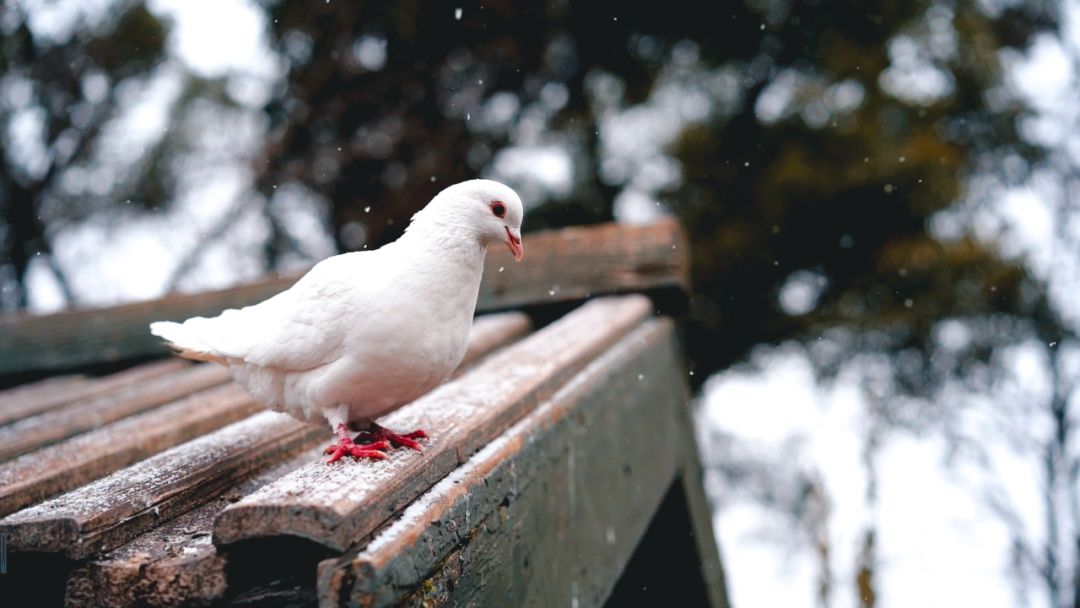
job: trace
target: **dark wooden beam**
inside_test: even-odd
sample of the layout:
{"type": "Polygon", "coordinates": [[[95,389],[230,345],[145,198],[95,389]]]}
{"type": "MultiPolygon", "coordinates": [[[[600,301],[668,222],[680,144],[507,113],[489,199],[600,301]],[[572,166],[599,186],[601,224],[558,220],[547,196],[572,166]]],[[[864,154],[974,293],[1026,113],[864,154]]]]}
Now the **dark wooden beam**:
{"type": "MultiPolygon", "coordinates": [[[[506,250],[495,248],[489,253],[478,305],[481,312],[573,301],[604,294],[663,289],[687,290],[689,267],[686,238],[676,222],[666,221],[646,226],[604,225],[566,229],[525,235],[527,257],[523,263],[515,263],[506,250]]],[[[298,277],[288,276],[212,292],[196,294],[174,294],[161,299],[105,308],[77,310],[42,316],[22,314],[0,316],[0,376],[31,373],[36,370],[75,368],[168,353],[160,340],[148,333],[147,324],[157,320],[179,320],[198,315],[216,315],[222,310],[256,303],[289,287],[298,277]]]]}

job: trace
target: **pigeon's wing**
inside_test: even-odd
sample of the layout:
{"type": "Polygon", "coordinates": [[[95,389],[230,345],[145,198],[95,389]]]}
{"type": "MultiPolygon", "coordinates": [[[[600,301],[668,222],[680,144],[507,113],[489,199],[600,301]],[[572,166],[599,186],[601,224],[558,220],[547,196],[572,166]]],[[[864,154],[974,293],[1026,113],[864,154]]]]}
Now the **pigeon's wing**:
{"type": "Polygon", "coordinates": [[[352,315],[357,314],[355,292],[362,278],[364,264],[359,252],[331,257],[318,264],[289,289],[261,303],[240,309],[229,309],[213,319],[189,319],[183,326],[190,325],[201,341],[211,346],[215,355],[266,367],[272,367],[288,371],[301,371],[315,368],[341,356],[345,331],[341,331],[341,324],[352,315]]]}

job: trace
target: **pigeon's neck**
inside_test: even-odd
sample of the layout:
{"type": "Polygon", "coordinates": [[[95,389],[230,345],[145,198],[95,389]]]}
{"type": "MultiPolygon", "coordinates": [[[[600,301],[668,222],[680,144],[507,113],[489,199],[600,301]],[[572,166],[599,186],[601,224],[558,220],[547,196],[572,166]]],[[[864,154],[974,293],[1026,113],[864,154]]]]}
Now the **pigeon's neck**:
{"type": "Polygon", "coordinates": [[[410,224],[405,233],[399,240],[403,245],[415,251],[429,253],[439,257],[448,257],[471,264],[482,263],[486,248],[474,226],[457,220],[457,218],[433,214],[418,213],[410,224]]]}
{"type": "Polygon", "coordinates": [[[431,303],[438,311],[432,314],[442,319],[443,327],[459,328],[463,336],[467,335],[476,306],[486,253],[486,248],[471,229],[449,223],[419,223],[414,220],[407,232],[394,243],[409,262],[409,281],[415,290],[414,301],[431,303]]]}

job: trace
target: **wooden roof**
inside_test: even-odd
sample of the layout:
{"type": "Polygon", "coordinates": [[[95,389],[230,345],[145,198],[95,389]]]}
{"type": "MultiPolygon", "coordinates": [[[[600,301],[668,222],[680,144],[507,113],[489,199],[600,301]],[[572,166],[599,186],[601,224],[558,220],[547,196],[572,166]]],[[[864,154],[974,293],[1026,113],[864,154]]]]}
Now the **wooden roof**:
{"type": "MultiPolygon", "coordinates": [[[[262,299],[292,282],[290,277],[208,294],[173,296],[157,301],[40,317],[16,316],[0,320],[0,372],[12,377],[105,362],[143,360],[104,377],[68,372],[0,391],[0,532],[7,535],[9,576],[0,576],[0,598],[32,593],[35,603],[62,600],[68,605],[174,605],[286,599],[299,603],[392,605],[428,599],[463,600],[450,556],[460,565],[463,535],[490,534],[475,550],[505,550],[514,537],[493,534],[500,521],[548,521],[563,533],[589,522],[626,535],[596,543],[581,541],[578,550],[620,572],[664,494],[641,490],[634,504],[607,504],[576,494],[617,482],[667,486],[680,475],[697,475],[693,448],[656,452],[641,467],[633,446],[687,437],[686,394],[671,322],[655,315],[655,303],[642,295],[600,296],[574,308],[573,302],[606,293],[684,291],[688,274],[685,241],[674,222],[638,227],[600,226],[529,235],[529,261],[514,265],[507,254],[489,256],[477,318],[464,364],[448,383],[379,421],[390,428],[424,427],[432,433],[423,453],[395,449],[386,461],[325,464],[321,450],[330,438],[328,426],[307,425],[260,407],[217,366],[170,359],[144,362],[164,351],[145,330],[147,321],[209,312],[262,299]],[[541,488],[571,468],[558,504],[541,488]],[[577,444],[586,423],[602,430],[596,443],[577,444]],[[520,510],[507,508],[512,497],[529,495],[520,510]],[[34,584],[18,573],[34,571],[34,584]]],[[[608,580],[578,591],[605,598],[615,578],[608,580]]],[[[714,595],[722,588],[717,561],[705,581],[714,595]]],[[[491,564],[467,576],[496,576],[505,565],[491,564]]]]}

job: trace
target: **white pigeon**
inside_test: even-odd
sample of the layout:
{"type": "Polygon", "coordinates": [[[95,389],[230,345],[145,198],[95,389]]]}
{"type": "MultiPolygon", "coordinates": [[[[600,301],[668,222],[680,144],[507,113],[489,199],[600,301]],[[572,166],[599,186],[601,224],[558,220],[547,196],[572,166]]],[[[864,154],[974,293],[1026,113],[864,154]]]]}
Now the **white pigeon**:
{"type": "Polygon", "coordinates": [[[474,314],[487,246],[504,241],[518,262],[524,254],[520,231],[523,214],[521,199],[511,188],[491,180],[471,180],[447,187],[414,216],[402,237],[378,250],[340,254],[321,261],[289,289],[260,303],[239,309],[227,309],[214,318],[194,317],[182,322],[151,322],[149,331],[167,341],[182,357],[225,364],[236,379],[258,402],[307,422],[327,420],[338,435],[338,442],[326,449],[332,463],[347,454],[357,458],[384,458],[391,444],[421,449],[416,440],[427,436],[422,430],[400,436],[374,423],[374,419],[395,410],[445,381],[464,357],[474,314]],[[354,443],[348,429],[365,425],[367,443],[354,443]]]}

